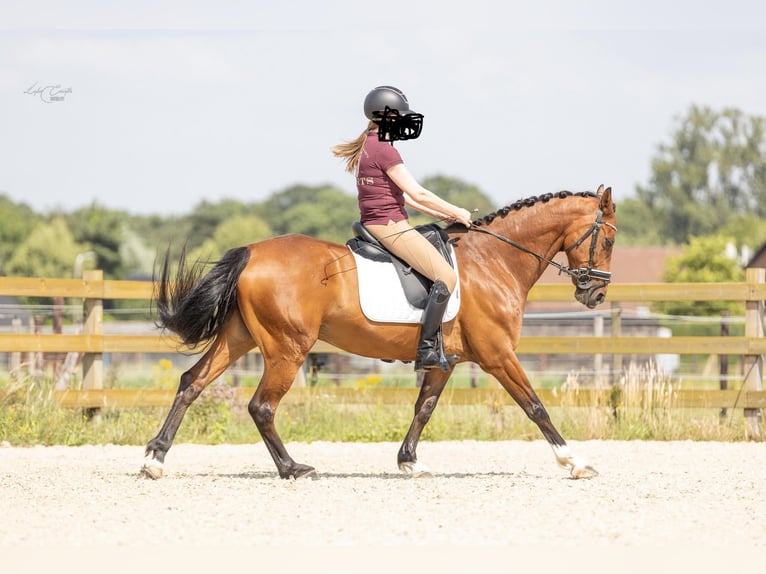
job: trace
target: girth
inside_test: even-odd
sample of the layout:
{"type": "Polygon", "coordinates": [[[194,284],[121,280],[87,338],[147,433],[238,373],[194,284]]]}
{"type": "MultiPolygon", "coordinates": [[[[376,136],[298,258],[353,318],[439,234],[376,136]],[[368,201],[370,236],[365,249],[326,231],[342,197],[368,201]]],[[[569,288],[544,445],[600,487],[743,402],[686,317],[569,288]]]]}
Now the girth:
{"type": "MultiPolygon", "coordinates": [[[[352,229],[356,235],[347,241],[346,245],[357,255],[374,261],[392,263],[401,282],[406,298],[413,307],[420,309],[424,308],[433,282],[414,269],[407,263],[387,250],[364,226],[361,222],[355,221],[352,225],[352,229]]],[[[454,265],[449,248],[450,240],[446,232],[436,224],[428,224],[413,227],[414,231],[421,233],[438,251],[454,269],[454,265]]]]}

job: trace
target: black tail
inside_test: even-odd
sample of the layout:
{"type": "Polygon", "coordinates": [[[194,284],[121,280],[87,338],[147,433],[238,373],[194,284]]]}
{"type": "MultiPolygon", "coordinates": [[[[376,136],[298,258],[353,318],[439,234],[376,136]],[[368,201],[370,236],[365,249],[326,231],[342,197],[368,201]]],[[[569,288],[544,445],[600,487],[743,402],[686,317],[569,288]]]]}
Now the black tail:
{"type": "Polygon", "coordinates": [[[156,285],[154,297],[158,313],[157,326],[171,331],[179,336],[185,345],[192,347],[211,340],[220,333],[230,313],[237,305],[237,285],[239,276],[249,260],[250,252],[248,247],[239,247],[229,250],[214,266],[208,273],[204,274],[205,263],[198,261],[189,266],[186,260],[186,251],[185,246],[181,253],[174,281],[170,277],[169,249],[166,254],[162,269],[160,281],[156,285]]]}

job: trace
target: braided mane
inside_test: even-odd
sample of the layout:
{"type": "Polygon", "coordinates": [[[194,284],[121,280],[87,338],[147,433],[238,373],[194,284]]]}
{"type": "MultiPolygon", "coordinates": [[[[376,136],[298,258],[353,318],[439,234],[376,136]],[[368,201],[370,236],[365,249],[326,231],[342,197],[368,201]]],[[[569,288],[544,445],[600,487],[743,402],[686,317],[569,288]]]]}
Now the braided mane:
{"type": "Polygon", "coordinates": [[[594,192],[580,192],[560,191],[556,193],[548,193],[519,200],[479,219],[474,221],[474,225],[479,226],[491,223],[497,216],[504,217],[512,211],[516,211],[526,207],[530,207],[540,202],[546,203],[553,198],[564,198],[573,196],[586,197],[598,197],[594,192]]]}

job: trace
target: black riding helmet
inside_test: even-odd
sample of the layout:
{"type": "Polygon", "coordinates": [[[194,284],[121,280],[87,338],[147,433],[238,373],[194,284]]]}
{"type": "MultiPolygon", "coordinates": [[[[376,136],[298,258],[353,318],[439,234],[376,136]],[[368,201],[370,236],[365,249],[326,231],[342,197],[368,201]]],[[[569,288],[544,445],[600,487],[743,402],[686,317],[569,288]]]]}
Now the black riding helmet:
{"type": "Polygon", "coordinates": [[[380,141],[408,140],[418,138],[422,130],[423,115],[411,110],[407,99],[402,91],[392,86],[378,86],[368,93],[364,101],[364,112],[367,118],[373,121],[378,127],[378,136],[380,141]]]}

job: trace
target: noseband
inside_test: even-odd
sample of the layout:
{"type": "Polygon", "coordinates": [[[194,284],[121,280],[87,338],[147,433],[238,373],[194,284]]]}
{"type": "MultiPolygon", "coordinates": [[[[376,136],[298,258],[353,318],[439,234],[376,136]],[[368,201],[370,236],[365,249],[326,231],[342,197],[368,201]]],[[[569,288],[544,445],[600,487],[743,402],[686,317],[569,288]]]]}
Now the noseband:
{"type": "Polygon", "coordinates": [[[578,289],[586,290],[591,288],[592,284],[595,280],[602,282],[604,287],[611,282],[611,272],[598,270],[593,268],[593,262],[597,245],[598,236],[602,225],[607,225],[616,231],[616,227],[606,222],[602,221],[603,212],[599,208],[596,220],[588,230],[573,244],[564,250],[566,254],[580,245],[591,235],[591,243],[589,249],[588,267],[565,271],[576,280],[578,289]]]}
{"type": "Polygon", "coordinates": [[[611,272],[594,269],[593,266],[598,237],[602,225],[606,225],[617,231],[615,226],[602,220],[603,211],[599,209],[596,219],[593,223],[576,242],[563,251],[567,254],[580,245],[590,236],[591,240],[589,255],[588,266],[574,269],[551,260],[508,238],[477,225],[473,225],[469,229],[490,235],[557,268],[560,272],[575,278],[577,289],[588,290],[593,286],[594,281],[600,282],[602,286],[607,286],[611,281],[611,272]]]}

